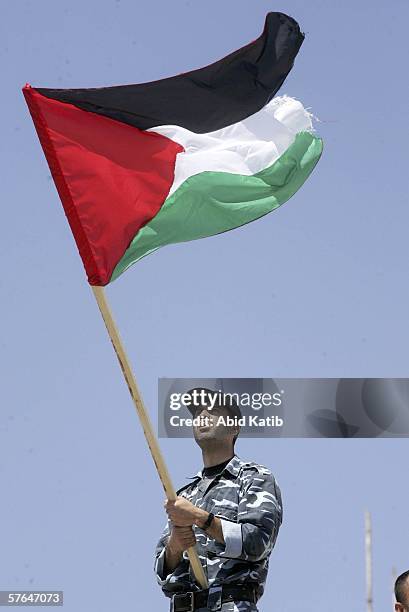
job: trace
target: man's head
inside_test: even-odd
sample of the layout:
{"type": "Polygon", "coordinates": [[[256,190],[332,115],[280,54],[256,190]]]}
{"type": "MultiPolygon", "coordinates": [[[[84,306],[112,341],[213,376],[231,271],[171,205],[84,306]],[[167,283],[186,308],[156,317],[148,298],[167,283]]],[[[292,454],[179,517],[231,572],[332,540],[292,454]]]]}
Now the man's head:
{"type": "Polygon", "coordinates": [[[395,612],[409,612],[409,570],[401,574],[396,580],[394,589],[396,602],[395,605],[395,612]]]}
{"type": "Polygon", "coordinates": [[[233,398],[228,394],[204,388],[195,388],[187,392],[193,400],[188,408],[194,418],[200,422],[193,426],[193,431],[196,442],[203,450],[224,446],[233,452],[235,443],[240,431],[240,427],[237,422],[241,415],[240,410],[233,398]]]}

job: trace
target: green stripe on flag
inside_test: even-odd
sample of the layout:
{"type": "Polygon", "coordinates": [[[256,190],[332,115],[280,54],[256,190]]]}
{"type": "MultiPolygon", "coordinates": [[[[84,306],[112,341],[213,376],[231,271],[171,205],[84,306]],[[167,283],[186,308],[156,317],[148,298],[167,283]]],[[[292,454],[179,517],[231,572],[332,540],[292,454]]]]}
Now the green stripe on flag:
{"type": "Polygon", "coordinates": [[[141,228],[116,266],[111,278],[111,282],[138,260],[165,245],[192,240],[221,233],[236,228],[259,218],[275,209],[292,197],[309,176],[321,156],[323,144],[321,139],[308,132],[299,132],[295,140],[274,164],[252,176],[210,171],[191,176],[166,200],[158,213],[148,224],[141,228]]]}

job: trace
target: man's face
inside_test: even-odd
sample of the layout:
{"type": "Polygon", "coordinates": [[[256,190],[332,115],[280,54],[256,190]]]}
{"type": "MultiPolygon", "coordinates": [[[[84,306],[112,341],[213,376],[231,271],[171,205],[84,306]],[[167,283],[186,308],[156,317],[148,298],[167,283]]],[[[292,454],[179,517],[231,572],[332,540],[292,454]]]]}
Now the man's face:
{"type": "Polygon", "coordinates": [[[223,424],[222,416],[226,420],[227,417],[233,418],[230,411],[227,407],[214,406],[212,409],[208,408],[199,408],[195,414],[195,419],[199,418],[201,423],[193,426],[194,437],[199,446],[204,446],[209,443],[214,443],[215,441],[226,442],[232,442],[234,437],[239,433],[239,426],[223,424]]]}

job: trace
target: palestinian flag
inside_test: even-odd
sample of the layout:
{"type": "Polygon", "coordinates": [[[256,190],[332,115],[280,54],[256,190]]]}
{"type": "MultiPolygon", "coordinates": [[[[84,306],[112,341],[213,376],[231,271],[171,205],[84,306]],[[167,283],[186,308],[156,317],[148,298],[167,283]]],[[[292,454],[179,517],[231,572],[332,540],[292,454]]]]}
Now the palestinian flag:
{"type": "Polygon", "coordinates": [[[286,97],[274,97],[290,70],[304,38],[295,20],[281,13],[268,13],[264,30],[259,38],[215,63],[200,69],[149,83],[99,88],[69,89],[48,89],[25,86],[23,91],[87,273],[90,285],[106,285],[141,258],[164,245],[196,239],[227,231],[259,218],[278,207],[297,191],[313,169],[322,152],[322,141],[314,135],[310,115],[297,100],[286,97]]]}

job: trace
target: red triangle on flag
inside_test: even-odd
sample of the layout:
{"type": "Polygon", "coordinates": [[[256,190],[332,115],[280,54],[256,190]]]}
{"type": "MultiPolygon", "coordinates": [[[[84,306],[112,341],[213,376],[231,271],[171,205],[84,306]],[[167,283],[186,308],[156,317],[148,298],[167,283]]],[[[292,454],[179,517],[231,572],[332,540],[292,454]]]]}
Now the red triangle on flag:
{"type": "Polygon", "coordinates": [[[181,145],[159,134],[143,131],[116,120],[79,109],[72,105],[47,98],[26,84],[23,91],[67,217],[72,230],[91,285],[106,285],[110,280],[113,271],[139,229],[146,224],[157,214],[166,198],[173,181],[176,155],[184,150],[181,145]]]}

